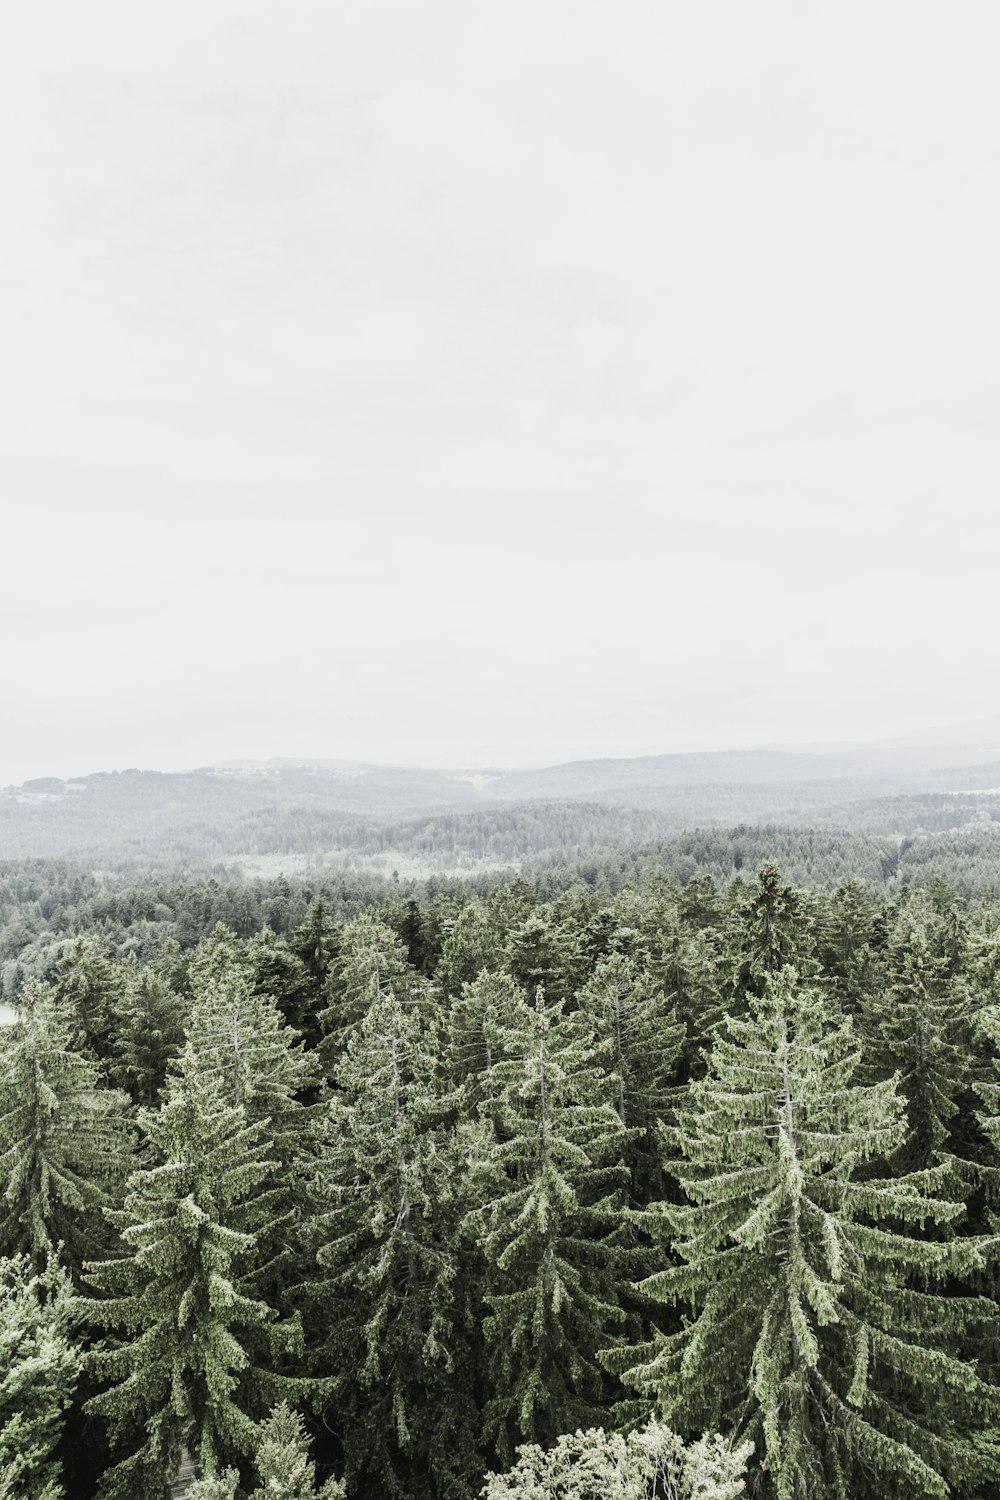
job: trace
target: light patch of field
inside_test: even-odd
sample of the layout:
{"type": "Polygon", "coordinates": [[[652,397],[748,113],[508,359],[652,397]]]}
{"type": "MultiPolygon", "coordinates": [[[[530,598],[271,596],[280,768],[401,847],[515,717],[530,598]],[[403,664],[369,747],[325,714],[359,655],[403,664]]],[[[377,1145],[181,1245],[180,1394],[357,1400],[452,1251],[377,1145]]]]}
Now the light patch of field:
{"type": "Polygon", "coordinates": [[[0,1004],[0,1026],[4,1026],[12,1024],[18,1019],[16,1009],[5,1004],[0,1004]]]}

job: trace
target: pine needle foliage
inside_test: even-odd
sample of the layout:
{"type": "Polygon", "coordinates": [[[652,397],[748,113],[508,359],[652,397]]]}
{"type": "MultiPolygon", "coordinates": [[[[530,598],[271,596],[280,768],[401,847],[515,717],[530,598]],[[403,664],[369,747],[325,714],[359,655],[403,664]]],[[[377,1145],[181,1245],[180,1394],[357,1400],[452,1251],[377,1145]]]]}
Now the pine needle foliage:
{"type": "Polygon", "coordinates": [[[624,1156],[629,1172],[629,1194],[633,1201],[646,1203],[663,1188],[656,1128],[657,1120],[669,1114],[674,1094],[674,1073],[685,1039],[685,1029],[660,988],[632,959],[616,953],[599,963],[592,978],[577,996],[580,1017],[604,1045],[614,1104],[621,1125],[624,1156]]]}
{"type": "MultiPolygon", "coordinates": [[[[341,1481],[331,1478],[319,1487],[316,1477],[316,1467],[309,1454],[309,1443],[301,1417],[283,1401],[260,1426],[254,1461],[260,1483],[249,1495],[248,1500],[346,1500],[346,1491],[341,1481]]],[[[190,1492],[189,1500],[236,1500],[239,1493],[239,1474],[231,1469],[218,1477],[197,1481],[190,1492]]]]}
{"type": "Polygon", "coordinates": [[[189,1043],[160,1110],[141,1114],[145,1165],[132,1176],[123,1209],[109,1214],[127,1250],[120,1257],[91,1265],[87,1275],[101,1296],[87,1305],[91,1322],[118,1333],[118,1340],[93,1356],[93,1370],[110,1387],[89,1401],[89,1410],[106,1418],[123,1457],[105,1476],[100,1500],[163,1495],[186,1446],[208,1475],[252,1452],[256,1438],[254,1412],[269,1405],[283,1383],[274,1374],[277,1361],[299,1342],[295,1326],[277,1324],[271,1307],[248,1292],[258,1241],[274,1215],[272,1197],[263,1187],[274,1165],[265,1131],[227,1099],[222,1075],[205,1071],[189,1043]]]}
{"type": "Polygon", "coordinates": [[[64,1411],[71,1401],[80,1373],[82,1355],[74,1336],[77,1319],[70,1278],[52,1259],[40,1273],[26,1255],[0,1260],[0,1500],[63,1500],[64,1490],[57,1448],[61,1434],[64,1411]]]}
{"type": "Polygon", "coordinates": [[[57,1247],[66,1264],[77,1273],[86,1257],[101,1253],[109,1239],[102,1209],[111,1202],[129,1167],[132,1140],[124,1096],[103,1086],[100,1070],[91,1057],[74,1050],[71,1039],[72,1022],[52,991],[33,979],[23,989],[16,1023],[4,1030],[0,1066],[0,1253],[28,1253],[40,1269],[57,1247]]]}
{"type": "Polygon", "coordinates": [[[678,1436],[653,1418],[643,1427],[625,1435],[596,1428],[561,1436],[550,1449],[531,1444],[519,1446],[515,1465],[506,1473],[488,1475],[481,1500],[737,1500],[745,1491],[744,1474],[753,1446],[748,1442],[734,1448],[716,1435],[685,1446],[678,1436]]]}
{"type": "Polygon", "coordinates": [[[453,1206],[455,1164],[443,1118],[449,1102],[441,1097],[438,1059],[421,1009],[384,986],[384,969],[368,1012],[351,1036],[333,1075],[337,1093],[331,1107],[328,1142],[318,1187],[325,1204],[319,1260],[329,1277],[318,1289],[328,1334],[323,1364],[333,1377],[335,1419],[342,1435],[348,1481],[387,1497],[463,1494],[466,1475],[475,1467],[473,1414],[468,1386],[454,1377],[468,1365],[456,1291],[457,1251],[453,1206]]]}
{"type": "Polygon", "coordinates": [[[403,943],[390,926],[373,913],[364,913],[344,928],[339,952],[330,969],[327,985],[329,1002],[318,1017],[324,1035],[321,1051],[328,1069],[332,1071],[362,1019],[391,992],[400,1002],[410,997],[418,978],[409,967],[403,943]]]}
{"type": "Polygon", "coordinates": [[[789,967],[769,980],[745,1019],[729,1018],[717,1035],[707,1076],[693,1083],[675,1125],[664,1132],[669,1167],[689,1201],[660,1206],[646,1217],[681,1257],[643,1283],[649,1297],[690,1308],[681,1328],[631,1352],[607,1356],[623,1378],[685,1427],[735,1428],[760,1441],[777,1500],[852,1499],[860,1494],[946,1497],[950,1485],[978,1484],[996,1470],[1000,1451],[987,1434],[1000,1412],[999,1392],[983,1383],[961,1353],[964,1338],[997,1311],[988,1299],[946,1295],[949,1279],[981,1269],[991,1246],[960,1237],[931,1238],[928,1225],[946,1229],[963,1213],[963,1204],[938,1197],[945,1169],[883,1179],[864,1174],[864,1164],[889,1157],[903,1139],[907,1123],[894,1080],[865,1085],[856,1081],[860,1057],[850,1023],[789,967]]]}
{"type": "Polygon", "coordinates": [[[976,1077],[976,1050],[973,1044],[973,1000],[963,980],[954,974],[950,932],[942,920],[922,910],[922,903],[912,899],[900,914],[892,932],[886,954],[884,983],[864,1007],[863,1018],[867,1057],[876,1074],[897,1073],[907,1112],[907,1135],[893,1158],[893,1166],[902,1170],[920,1170],[940,1161],[945,1154],[962,1155],[969,1149],[968,1132],[959,1130],[962,1098],[971,1089],[976,1077]]]}
{"type": "Polygon", "coordinates": [[[605,1056],[592,1035],[539,987],[533,1002],[522,999],[503,1036],[503,1059],[495,1065],[498,1131],[484,1138],[480,1172],[484,1202],[467,1217],[486,1261],[484,1333],[491,1375],[491,1394],[486,1406],[485,1430],[504,1462],[509,1462],[518,1439],[549,1442],[571,1427],[592,1419],[602,1392],[602,1375],[594,1355],[622,1321],[616,1293],[613,1230],[624,1174],[620,1163],[623,1128],[613,1103],[605,1056]]]}

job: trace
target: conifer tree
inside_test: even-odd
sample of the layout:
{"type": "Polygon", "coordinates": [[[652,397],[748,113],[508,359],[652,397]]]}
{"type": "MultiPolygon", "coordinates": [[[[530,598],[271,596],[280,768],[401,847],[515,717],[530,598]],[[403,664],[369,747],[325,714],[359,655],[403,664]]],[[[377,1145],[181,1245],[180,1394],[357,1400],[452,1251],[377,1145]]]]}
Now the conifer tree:
{"type": "Polygon", "coordinates": [[[502,1058],[505,1029],[513,1023],[524,997],[512,978],[506,973],[491,972],[484,969],[473,982],[465,984],[461,995],[453,1002],[449,1018],[452,1070],[452,1079],[462,1088],[466,1113],[496,1122],[498,1106],[496,1065],[502,1058]]]}
{"type": "Polygon", "coordinates": [[[690,1302],[693,1316],[682,1327],[638,1350],[608,1354],[608,1364],[685,1428],[736,1427],[759,1441],[778,1500],[853,1499],[859,1494],[945,1497],[951,1484],[975,1483],[995,1469],[1000,1451],[987,1434],[1000,1409],[1000,1393],[982,1383],[960,1352],[964,1336],[997,1310],[987,1299],[948,1295],[947,1280],[983,1266],[986,1246],[969,1238],[931,1238],[925,1227],[953,1225],[965,1205],[938,1196],[945,1169],[894,1177],[875,1178],[859,1168],[892,1154],[905,1134],[905,1115],[893,1081],[858,1083],[859,1052],[849,1022],[787,968],[768,981],[745,1019],[728,1018],[716,1039],[707,1076],[691,1084],[689,1099],[665,1134],[669,1167],[689,1201],[662,1205],[645,1217],[682,1259],[646,1280],[645,1292],[657,1300],[690,1302]]]}
{"type": "Polygon", "coordinates": [[[248,965],[243,960],[229,968],[215,968],[209,977],[196,976],[186,1038],[204,1071],[220,1080],[226,1102],[245,1110],[248,1121],[268,1123],[268,1133],[279,1162],[286,1167],[307,1149],[310,1115],[299,1100],[316,1083],[316,1068],[296,1032],[286,1024],[273,998],[254,989],[248,965]]]}
{"type": "Polygon", "coordinates": [[[86,937],[77,940],[70,952],[57,964],[56,997],[62,1004],[64,1013],[71,1022],[71,1041],[76,1049],[87,1051],[97,1060],[103,1060],[107,1055],[115,1007],[120,997],[122,978],[119,967],[110,958],[101,945],[92,938],[86,937]]]}
{"type": "Polygon", "coordinates": [[[803,894],[782,881],[778,865],[766,861],[759,869],[756,885],[734,912],[732,940],[732,996],[735,1001],[742,1002],[744,997],[764,994],[769,977],[776,975],[786,965],[795,964],[801,972],[811,972],[813,968],[813,935],[805,919],[803,894]]]}
{"type": "MultiPolygon", "coordinates": [[[[261,1484],[250,1493],[249,1500],[347,1500],[343,1482],[331,1478],[321,1486],[317,1486],[316,1467],[309,1455],[309,1444],[301,1417],[282,1401],[259,1427],[254,1463],[261,1484]]],[[[216,1477],[197,1481],[191,1489],[188,1500],[238,1500],[239,1472],[231,1469],[216,1477]]]]}
{"type": "Polygon", "coordinates": [[[621,1125],[626,1165],[629,1170],[629,1192],[634,1201],[647,1202],[654,1192],[660,1197],[663,1185],[655,1127],[658,1119],[670,1115],[673,1076],[685,1037],[685,1030],[657,984],[638,968],[634,960],[614,953],[598,965],[594,974],[577,998],[581,1016],[599,1039],[607,1044],[605,1052],[613,1083],[614,1104],[621,1125]]]}
{"type": "Polygon", "coordinates": [[[509,932],[505,945],[505,967],[522,989],[532,996],[541,985],[552,1000],[568,1000],[582,971],[582,956],[578,937],[558,923],[551,908],[543,907],[529,912],[522,921],[509,932]]]}
{"type": "Polygon", "coordinates": [[[119,1331],[119,1341],[93,1356],[94,1371],[110,1386],[87,1403],[90,1410],[106,1418],[122,1458],[105,1474],[100,1500],[133,1500],[136,1495],[163,1496],[187,1449],[210,1477],[228,1463],[251,1454],[256,1440],[255,1415],[272,1403],[283,1382],[274,1374],[277,1362],[299,1339],[295,1326],[275,1324],[273,1310],[250,1293],[257,1244],[275,1209],[264,1185],[274,1164],[262,1125],[248,1122],[242,1108],[230,1102],[221,1073],[204,1070],[194,1049],[188,1044],[159,1111],[141,1113],[145,1165],[133,1175],[123,1210],[108,1213],[127,1249],[120,1257],[90,1265],[87,1275],[102,1296],[88,1303],[88,1315],[98,1326],[119,1331]]]}
{"type": "Polygon", "coordinates": [[[376,915],[366,912],[344,927],[340,952],[331,970],[328,983],[329,1003],[319,1018],[325,1035],[321,1050],[328,1069],[332,1069],[346,1048],[351,1036],[370,1009],[392,991],[401,1002],[413,994],[417,979],[408,965],[404,947],[396,933],[376,915]]]}
{"type": "Polygon", "coordinates": [[[367,1013],[352,1034],[333,1076],[338,1092],[331,1109],[329,1142],[321,1170],[321,1188],[327,1199],[319,1259],[330,1275],[320,1289],[320,1315],[329,1321],[325,1367],[333,1373],[335,1410],[345,1451],[348,1480],[385,1496],[460,1495],[475,1464],[473,1408],[467,1378],[470,1361],[456,1293],[455,1214],[451,1199],[455,1163],[442,1119],[445,1105],[439,1094],[438,1065],[420,1008],[380,985],[367,1013]]]}
{"type": "Polygon", "coordinates": [[[506,1473],[488,1475],[482,1500],[735,1500],[745,1492],[744,1474],[751,1449],[749,1442],[735,1449],[717,1435],[685,1446],[677,1435],[653,1418],[644,1427],[624,1435],[599,1428],[562,1435],[549,1450],[533,1444],[520,1445],[515,1465],[506,1473]]]}
{"type": "Polygon", "coordinates": [[[492,1381],[486,1414],[486,1435],[495,1442],[502,1462],[509,1462],[518,1439],[546,1442],[594,1417],[603,1389],[595,1352],[612,1336],[621,1316],[617,1301],[612,1237],[623,1173],[619,1164],[622,1133],[602,1052],[588,1032],[539,988],[532,1005],[523,999],[503,1038],[503,1059],[495,1066],[499,1123],[497,1136],[484,1139],[481,1169],[483,1203],[471,1212],[466,1224],[477,1233],[487,1264],[485,1299],[489,1311],[483,1327],[492,1381]]]}
{"type": "Polygon", "coordinates": [[[268,995],[277,1005],[285,1021],[301,1033],[305,1024],[316,1024],[317,992],[315,984],[305,964],[288,942],[277,937],[268,927],[250,939],[245,951],[246,963],[251,985],[255,991],[268,995]]]}
{"type": "Polygon", "coordinates": [[[146,1108],[155,1107],[165,1083],[168,1067],[183,1046],[186,1005],[162,976],[146,965],[141,965],[133,958],[122,965],[122,985],[113,1012],[108,1071],[114,1082],[128,1094],[136,1104],[146,1108]]]}
{"type": "Polygon", "coordinates": [[[79,1377],[82,1356],[74,1338],[76,1319],[71,1283],[67,1273],[51,1260],[42,1272],[36,1271],[27,1256],[0,1260],[0,1500],[63,1500],[64,1490],[57,1448],[61,1433],[64,1411],[71,1399],[79,1377]]]}
{"type": "Polygon", "coordinates": [[[484,969],[494,973],[502,966],[503,937],[480,901],[468,901],[449,922],[435,976],[436,984],[447,997],[460,995],[464,985],[473,982],[484,969]]]}
{"type": "Polygon", "coordinates": [[[40,1269],[57,1246],[70,1268],[77,1273],[87,1255],[99,1254],[109,1239],[101,1208],[110,1203],[129,1166],[132,1143],[124,1096],[101,1086],[100,1071],[91,1058],[72,1050],[69,1023],[56,996],[37,981],[29,981],[21,996],[17,1022],[4,1030],[0,1071],[0,1254],[28,1253],[40,1269]]]}
{"type": "Polygon", "coordinates": [[[882,987],[866,1000],[862,1017],[868,1061],[880,1077],[896,1071],[906,1103],[908,1127],[906,1136],[892,1161],[907,1171],[932,1166],[945,1152],[962,1158],[975,1148],[968,1129],[961,1130],[959,1116],[963,1098],[971,1089],[976,1073],[976,1056],[973,1042],[972,999],[961,977],[954,975],[946,941],[937,943],[919,903],[913,902],[902,910],[890,935],[882,987]]]}

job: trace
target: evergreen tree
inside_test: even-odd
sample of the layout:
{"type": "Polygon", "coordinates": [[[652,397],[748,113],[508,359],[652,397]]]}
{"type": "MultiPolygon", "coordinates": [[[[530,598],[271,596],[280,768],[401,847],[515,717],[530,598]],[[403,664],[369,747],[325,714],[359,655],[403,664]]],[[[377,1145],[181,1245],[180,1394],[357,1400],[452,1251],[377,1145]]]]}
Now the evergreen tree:
{"type": "Polygon", "coordinates": [[[623,1175],[619,1164],[622,1132],[602,1051],[588,1032],[539,988],[533,1005],[522,999],[503,1039],[503,1059],[495,1065],[499,1129],[483,1142],[482,1201],[466,1221],[477,1233],[487,1263],[485,1336],[491,1379],[485,1431],[507,1463],[519,1438],[545,1442],[595,1416],[603,1391],[595,1354],[619,1323],[612,1235],[623,1175]]]}
{"type": "Polygon", "coordinates": [[[451,1180],[457,1168],[443,1124],[445,1101],[440,1098],[437,1061],[419,1008],[400,999],[392,989],[380,988],[334,1072],[338,1094],[331,1108],[329,1143],[321,1171],[321,1188],[328,1200],[319,1260],[331,1275],[320,1291],[319,1314],[330,1322],[325,1366],[333,1373],[335,1408],[344,1447],[348,1480],[385,1496],[463,1495],[475,1462],[473,1409],[467,1383],[455,1376],[470,1365],[456,1295],[456,1240],[451,1180]]]}
{"type": "Polygon", "coordinates": [[[187,1006],[160,974],[132,959],[122,965],[123,975],[120,993],[114,1006],[108,1068],[111,1078],[140,1106],[151,1109],[157,1103],[166,1080],[167,1069],[182,1047],[187,1006]]]}
{"type": "MultiPolygon", "coordinates": [[[[327,1480],[322,1486],[317,1486],[315,1465],[309,1457],[309,1444],[301,1418],[283,1401],[260,1426],[254,1463],[261,1483],[250,1495],[250,1500],[347,1500],[343,1483],[334,1479],[327,1480]]],[[[189,1500],[236,1500],[239,1476],[235,1470],[228,1470],[221,1476],[196,1482],[190,1493],[189,1500]]]]}
{"type": "Polygon", "coordinates": [[[877,1077],[897,1072],[906,1102],[908,1133],[892,1161],[904,1170],[924,1169],[941,1159],[943,1152],[963,1157],[976,1148],[968,1129],[959,1129],[961,1104],[967,1094],[970,1114],[977,1059],[973,1043],[972,1002],[963,980],[954,974],[946,940],[937,946],[918,903],[910,903],[901,913],[889,938],[883,987],[865,1001],[863,1019],[867,1057],[877,1077]]]}
{"type": "Polygon", "coordinates": [[[57,1450],[65,1411],[71,1400],[80,1373],[81,1355],[74,1338],[76,1319],[70,1277],[52,1261],[38,1273],[27,1256],[0,1260],[0,1500],[63,1500],[64,1490],[57,1450]]]}
{"type": "Polygon", "coordinates": [[[255,1413],[271,1403],[283,1384],[274,1373],[276,1363],[299,1339],[295,1326],[275,1324],[273,1310],[248,1292],[261,1233],[272,1226],[274,1204],[264,1185],[274,1164],[262,1125],[247,1122],[243,1108],[230,1102],[222,1073],[205,1071],[192,1047],[187,1045],[160,1110],[139,1115],[144,1135],[144,1166],[133,1175],[123,1209],[109,1214],[127,1248],[123,1256],[90,1265],[88,1275],[102,1296],[88,1304],[89,1317],[99,1326],[120,1331],[118,1342],[92,1356],[95,1371],[110,1387],[89,1401],[89,1410],[106,1418],[122,1457],[104,1476],[100,1500],[133,1500],[136,1495],[163,1497],[187,1448],[211,1477],[226,1463],[251,1455],[256,1440],[255,1413]]]}
{"type": "Polygon", "coordinates": [[[85,1258],[101,1251],[109,1239],[102,1212],[127,1172],[132,1145],[124,1096],[101,1086],[100,1070],[92,1060],[72,1049],[69,1023],[54,993],[32,980],[22,993],[17,1022],[5,1030],[0,1070],[0,1254],[28,1253],[40,1268],[59,1245],[69,1267],[78,1272],[85,1258]]]}
{"type": "Polygon", "coordinates": [[[745,1492],[744,1474],[752,1446],[748,1442],[735,1450],[718,1436],[703,1438],[686,1447],[676,1435],[653,1418],[643,1428],[623,1435],[598,1428],[562,1436],[548,1451],[535,1444],[519,1446],[516,1464],[507,1473],[488,1475],[482,1500],[659,1500],[735,1500],[745,1492]]]}
{"type": "Polygon", "coordinates": [[[56,999],[62,1003],[64,1013],[71,1022],[71,1041],[76,1049],[86,1051],[97,1060],[103,1060],[107,1055],[115,1008],[120,997],[122,978],[120,971],[100,944],[91,938],[84,937],[77,940],[68,954],[57,964],[56,999]]]}
{"type": "Polygon", "coordinates": [[[481,902],[469,900],[449,923],[435,975],[436,984],[447,997],[460,995],[464,985],[473,982],[484,969],[495,972],[502,966],[503,937],[481,902]]]}
{"type": "Polygon", "coordinates": [[[648,1278],[643,1289],[656,1300],[690,1302],[694,1314],[681,1328],[628,1355],[609,1353],[609,1365],[685,1427],[732,1426],[760,1439],[778,1500],[869,1494],[875,1473],[880,1496],[946,1496],[951,1484],[976,1483],[994,1471],[1000,1452],[986,1432],[1000,1410],[1000,1393],[984,1385],[960,1353],[965,1332],[996,1313],[989,1300],[950,1295],[947,1280],[984,1266],[984,1245],[967,1238],[932,1239],[924,1226],[953,1224],[965,1205],[937,1197],[945,1170],[879,1179],[858,1169],[891,1154],[905,1134],[905,1116],[893,1080],[865,1086],[855,1080],[860,1059],[850,1026],[816,989],[802,987],[792,968],[770,978],[745,1019],[728,1018],[714,1044],[708,1076],[691,1084],[689,1099],[665,1133],[670,1169],[690,1201],[661,1205],[647,1216],[683,1259],[648,1278]]]}
{"type": "Polygon", "coordinates": [[[805,919],[802,893],[782,881],[780,870],[773,862],[765,862],[759,869],[756,885],[744,900],[739,902],[734,913],[732,939],[732,996],[738,1003],[748,996],[759,996],[765,992],[768,979],[778,973],[785,965],[795,964],[801,972],[813,971],[813,935],[805,919]]]}
{"type": "Polygon", "coordinates": [[[318,1019],[325,1034],[322,1051],[325,1062],[331,1071],[345,1050],[352,1035],[370,1009],[391,992],[401,1001],[412,994],[416,979],[409,967],[401,940],[388,925],[372,913],[364,913],[344,928],[340,952],[332,968],[328,984],[329,1003],[318,1019]]]}
{"type": "Polygon", "coordinates": [[[525,997],[508,974],[491,972],[484,969],[473,982],[465,984],[461,995],[453,1002],[449,1019],[452,1079],[462,1090],[467,1113],[496,1122],[498,1106],[496,1065],[502,1057],[505,1030],[513,1021],[525,997]]]}
{"type": "Polygon", "coordinates": [[[274,1000],[286,1022],[300,1032],[307,1025],[314,1027],[316,1032],[314,1040],[318,1040],[317,1003],[319,997],[316,984],[306,965],[289,943],[277,937],[268,927],[251,939],[244,951],[251,987],[259,993],[266,994],[274,1000]]]}
{"type": "Polygon", "coordinates": [[[534,994],[538,986],[542,986],[552,1000],[568,1000],[582,972],[582,954],[578,936],[558,923],[550,907],[532,910],[509,934],[505,946],[505,967],[522,989],[529,994],[534,994]]]}
{"type": "Polygon", "coordinates": [[[615,953],[600,963],[595,973],[578,997],[581,1016],[597,1037],[607,1044],[605,1054],[613,1079],[614,1103],[621,1124],[632,1199],[643,1202],[662,1193],[662,1177],[655,1128],[657,1120],[671,1113],[673,1076],[685,1037],[685,1029],[651,977],[639,971],[634,960],[615,953]]]}

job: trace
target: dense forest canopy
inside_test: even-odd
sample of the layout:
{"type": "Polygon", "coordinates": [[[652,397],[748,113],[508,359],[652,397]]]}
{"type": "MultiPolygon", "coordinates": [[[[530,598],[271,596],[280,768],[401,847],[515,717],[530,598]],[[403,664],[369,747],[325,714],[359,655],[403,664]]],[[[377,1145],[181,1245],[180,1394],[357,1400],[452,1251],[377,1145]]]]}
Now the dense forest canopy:
{"type": "Polygon", "coordinates": [[[8,862],[0,871],[6,1022],[0,1034],[0,1292],[5,1304],[0,1372],[0,1447],[11,1496],[160,1500],[176,1482],[200,1500],[319,1495],[414,1500],[567,1496],[814,1497],[996,1496],[1000,1457],[997,1197],[1000,1165],[1000,898],[906,866],[898,843],[883,864],[878,840],[750,829],[685,835],[657,869],[655,850],[535,874],[424,881],[100,877],[70,862],[8,862]],[[760,856],[767,840],[803,878],[760,856]]]}

